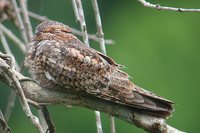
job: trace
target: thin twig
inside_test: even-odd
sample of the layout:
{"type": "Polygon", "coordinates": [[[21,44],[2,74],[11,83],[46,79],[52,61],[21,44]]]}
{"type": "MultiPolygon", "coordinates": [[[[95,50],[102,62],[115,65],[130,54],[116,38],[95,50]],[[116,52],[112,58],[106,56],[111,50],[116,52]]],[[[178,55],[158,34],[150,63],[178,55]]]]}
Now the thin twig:
{"type": "Polygon", "coordinates": [[[4,34],[0,29],[0,36],[2,44],[6,53],[10,55],[12,54],[12,53],[9,47],[6,39],[4,34]]]}
{"type": "MultiPolygon", "coordinates": [[[[13,5],[16,16],[18,23],[17,27],[19,28],[20,32],[25,44],[28,44],[28,40],[26,32],[22,20],[16,0],[12,0],[12,5],[13,5]]],[[[6,107],[5,112],[5,118],[8,123],[8,121],[9,119],[12,111],[15,105],[16,96],[17,96],[15,91],[13,90],[11,90],[10,94],[9,94],[6,107]]],[[[1,40],[6,53],[10,55],[13,55],[10,49],[5,37],[3,33],[1,33],[1,40]]],[[[18,64],[15,59],[15,65],[17,70],[19,71],[20,69],[18,64]]],[[[23,48],[24,50],[24,47],[23,48]]]]}
{"type": "MultiPolygon", "coordinates": [[[[92,4],[93,8],[96,21],[97,33],[97,37],[98,37],[100,41],[99,42],[101,50],[102,53],[106,54],[106,50],[104,36],[102,25],[102,23],[101,19],[98,5],[97,0],[91,0],[92,2],[92,4]]],[[[115,127],[114,118],[111,114],[110,117],[110,121],[111,133],[115,133],[115,127]]],[[[101,120],[100,123],[101,124],[101,120]]],[[[101,126],[103,125],[99,125],[101,126]]]]}
{"type": "Polygon", "coordinates": [[[41,109],[46,122],[48,126],[48,129],[49,133],[56,133],[56,129],[54,124],[51,118],[51,116],[46,106],[44,105],[40,107],[42,108],[41,109]]]}
{"type": "MultiPolygon", "coordinates": [[[[8,122],[12,111],[15,105],[16,96],[16,92],[13,90],[12,89],[8,97],[7,104],[4,115],[5,115],[5,120],[8,122]]],[[[13,56],[13,55],[12,51],[11,51],[6,39],[4,35],[5,34],[0,31],[0,36],[2,44],[6,53],[13,56]]],[[[20,71],[20,69],[18,64],[15,59],[15,66],[17,71],[20,71]]]]}
{"type": "Polygon", "coordinates": [[[36,108],[39,109],[42,107],[40,106],[49,105],[53,105],[50,103],[40,103],[42,102],[39,103],[34,101],[30,99],[27,99],[28,104],[30,104],[36,108]]]}
{"type": "MultiPolygon", "coordinates": [[[[72,0],[73,7],[76,19],[80,24],[81,30],[83,34],[82,36],[83,38],[83,42],[86,44],[84,45],[90,46],[89,43],[88,35],[87,32],[87,28],[85,20],[84,13],[81,0],[72,0]]],[[[101,121],[100,113],[99,111],[95,111],[96,120],[97,130],[98,133],[103,133],[101,121]]]]}
{"type": "Polygon", "coordinates": [[[15,105],[16,97],[17,96],[15,90],[11,90],[9,96],[8,95],[7,105],[5,111],[4,115],[5,113],[5,118],[7,122],[8,122],[13,109],[15,105]]]}
{"type": "Polygon", "coordinates": [[[24,21],[26,32],[27,30],[28,41],[32,41],[31,40],[33,37],[33,33],[32,30],[33,32],[29,17],[28,13],[27,4],[26,2],[28,1],[22,0],[19,1],[21,7],[24,21]]]}
{"type": "MultiPolygon", "coordinates": [[[[98,42],[100,42],[100,39],[94,34],[95,35],[89,34],[88,33],[88,38],[91,40],[98,42]]],[[[81,36],[84,34],[82,32],[76,29],[72,28],[71,28],[73,33],[77,35],[81,36]]],[[[113,40],[107,39],[105,40],[105,44],[110,45],[114,44],[115,42],[113,40]]]]}
{"type": "Polygon", "coordinates": [[[76,9],[78,10],[73,12],[78,13],[79,17],[80,18],[76,18],[76,20],[79,20],[80,25],[82,33],[84,34],[82,35],[84,44],[87,44],[85,45],[89,46],[89,42],[88,37],[86,24],[85,20],[84,13],[81,0],[75,0],[76,2],[76,4],[72,6],[78,6],[73,8],[76,10],[76,9]]]}
{"type": "Polygon", "coordinates": [[[113,116],[111,114],[110,116],[110,129],[111,133],[116,133],[115,126],[115,121],[113,116]]]}
{"type": "Polygon", "coordinates": [[[0,29],[4,32],[2,33],[6,33],[4,34],[7,35],[8,39],[9,37],[14,43],[15,41],[14,45],[15,43],[22,51],[24,54],[26,52],[26,48],[24,43],[16,36],[7,28],[2,24],[0,22],[0,29]]]}
{"type": "Polygon", "coordinates": [[[153,4],[149,2],[148,2],[145,0],[138,0],[139,2],[143,4],[143,6],[155,9],[160,10],[168,10],[180,12],[200,12],[200,9],[188,9],[182,8],[172,7],[162,6],[158,4],[153,4]]]}
{"type": "MultiPolygon", "coordinates": [[[[13,90],[11,90],[10,95],[9,93],[7,105],[5,111],[5,120],[8,122],[9,119],[12,111],[14,107],[16,98],[16,92],[13,90]]],[[[13,55],[9,47],[6,39],[3,33],[1,32],[0,31],[1,41],[3,46],[6,53],[10,55],[13,55]]],[[[15,60],[16,69],[19,71],[19,66],[15,60]]]]}
{"type": "Polygon", "coordinates": [[[38,117],[39,119],[42,127],[45,132],[48,133],[47,130],[48,132],[48,126],[45,120],[44,115],[41,108],[42,107],[38,108],[37,107],[38,117]]]}
{"type": "Polygon", "coordinates": [[[95,111],[96,121],[97,129],[97,133],[103,133],[103,131],[101,121],[100,112],[99,111],[95,111]]]}
{"type": "Polygon", "coordinates": [[[80,22],[80,17],[78,12],[77,3],[76,5],[76,0],[72,0],[72,3],[75,16],[77,22],[80,22]]]}
{"type": "Polygon", "coordinates": [[[33,18],[37,20],[42,21],[48,20],[49,19],[45,16],[42,16],[33,12],[29,11],[28,10],[28,15],[33,18]]]}
{"type": "MultiPolygon", "coordinates": [[[[2,44],[6,53],[13,56],[13,53],[11,51],[6,39],[4,33],[3,34],[0,30],[0,36],[2,44]]],[[[15,66],[17,71],[19,71],[19,66],[17,62],[16,61],[15,59],[15,66]]]]}
{"type": "MultiPolygon", "coordinates": [[[[15,58],[13,56],[6,54],[4,54],[0,52],[0,57],[5,60],[6,60],[9,65],[13,71],[15,68],[15,66],[13,58],[15,58]]],[[[1,71],[0,70],[0,72],[1,72],[1,71]]]]}
{"type": "Polygon", "coordinates": [[[102,24],[99,10],[97,0],[92,0],[92,3],[95,16],[96,21],[97,33],[97,37],[98,37],[100,41],[99,41],[102,53],[106,54],[106,50],[105,46],[104,35],[102,27],[102,24]]]}
{"type": "Polygon", "coordinates": [[[3,133],[11,133],[11,130],[8,125],[3,115],[1,109],[0,111],[0,132],[3,133]]]}
{"type": "Polygon", "coordinates": [[[13,4],[16,15],[17,20],[19,24],[19,26],[18,26],[23,39],[25,44],[27,45],[28,41],[27,35],[22,19],[21,14],[20,14],[18,6],[16,0],[12,0],[12,4],[13,4]]]}
{"type": "MultiPolygon", "coordinates": [[[[7,65],[5,61],[0,58],[0,66],[1,70],[3,73],[3,75],[6,75],[6,79],[9,83],[13,87],[16,89],[20,98],[20,101],[22,105],[23,110],[28,118],[30,119],[33,125],[37,128],[40,133],[44,133],[44,132],[41,126],[38,118],[32,114],[31,110],[29,106],[26,98],[24,94],[24,92],[21,87],[21,85],[17,78],[17,76],[14,72],[12,68],[12,66],[7,65]]],[[[7,55],[0,53],[0,57],[9,56],[7,55]]],[[[10,59],[12,59],[11,57],[10,59]]]]}

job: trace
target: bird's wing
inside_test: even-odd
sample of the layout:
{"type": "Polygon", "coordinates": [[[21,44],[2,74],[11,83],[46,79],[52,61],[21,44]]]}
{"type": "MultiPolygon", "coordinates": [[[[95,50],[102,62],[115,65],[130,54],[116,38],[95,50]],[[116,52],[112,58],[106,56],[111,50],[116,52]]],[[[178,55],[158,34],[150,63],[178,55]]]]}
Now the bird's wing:
{"type": "Polygon", "coordinates": [[[118,69],[119,65],[115,63],[113,59],[93,49],[88,47],[83,44],[78,40],[72,40],[66,43],[51,41],[47,43],[43,46],[43,50],[37,50],[40,51],[44,51],[40,54],[44,57],[45,63],[44,68],[46,72],[46,77],[58,84],[70,89],[72,89],[76,92],[85,92],[94,96],[117,103],[123,104],[129,106],[147,110],[158,111],[168,113],[172,111],[172,107],[171,102],[167,100],[157,96],[142,89],[133,84],[128,78],[128,74],[125,73],[118,69]]]}

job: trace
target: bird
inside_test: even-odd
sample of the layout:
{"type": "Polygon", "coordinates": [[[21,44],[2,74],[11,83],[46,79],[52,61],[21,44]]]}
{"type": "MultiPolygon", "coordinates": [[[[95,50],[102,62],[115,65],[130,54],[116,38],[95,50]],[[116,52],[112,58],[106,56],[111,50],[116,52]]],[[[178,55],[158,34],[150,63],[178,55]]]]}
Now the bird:
{"type": "Polygon", "coordinates": [[[28,52],[26,57],[25,62],[29,67],[34,80],[42,87],[48,89],[54,89],[60,86],[65,89],[75,93],[78,95],[86,94],[94,97],[114,103],[123,105],[131,108],[136,109],[151,115],[163,118],[167,118],[172,115],[173,110],[174,111],[173,102],[144,89],[138,86],[131,81],[128,74],[122,70],[123,66],[117,63],[110,57],[94,49],[89,47],[79,40],[72,32],[70,27],[62,23],[56,21],[48,20],[39,24],[36,28],[34,36],[30,44],[28,52]]]}

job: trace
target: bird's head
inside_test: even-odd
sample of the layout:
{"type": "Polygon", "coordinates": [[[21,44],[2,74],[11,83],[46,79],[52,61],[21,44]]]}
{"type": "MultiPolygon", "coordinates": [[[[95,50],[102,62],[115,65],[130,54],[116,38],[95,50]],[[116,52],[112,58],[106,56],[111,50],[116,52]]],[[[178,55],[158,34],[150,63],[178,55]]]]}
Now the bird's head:
{"type": "Polygon", "coordinates": [[[69,27],[66,25],[65,25],[62,23],[56,21],[52,21],[48,20],[46,21],[45,21],[38,25],[36,28],[35,34],[39,33],[37,32],[48,33],[57,33],[61,32],[70,33],[72,32],[70,27],[69,27]]]}
{"type": "Polygon", "coordinates": [[[60,39],[65,38],[65,37],[68,33],[72,33],[71,28],[69,26],[65,25],[62,23],[56,21],[52,21],[48,20],[46,21],[45,21],[40,24],[36,27],[34,40],[45,40],[60,39]]]}

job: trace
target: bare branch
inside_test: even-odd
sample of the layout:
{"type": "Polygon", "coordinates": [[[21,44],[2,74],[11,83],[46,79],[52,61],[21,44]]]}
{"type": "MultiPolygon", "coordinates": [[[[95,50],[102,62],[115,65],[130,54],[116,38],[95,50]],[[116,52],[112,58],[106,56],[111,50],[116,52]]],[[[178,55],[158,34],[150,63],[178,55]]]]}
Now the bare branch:
{"type": "Polygon", "coordinates": [[[29,40],[30,42],[33,37],[33,33],[32,30],[33,32],[29,17],[28,12],[27,5],[26,1],[27,2],[26,0],[20,0],[19,2],[21,7],[24,21],[26,32],[27,30],[28,42],[29,40]]]}
{"type": "MultiPolygon", "coordinates": [[[[16,98],[16,92],[13,90],[11,90],[10,95],[9,93],[7,105],[5,111],[5,120],[8,122],[9,119],[12,111],[14,107],[16,98]]],[[[13,55],[10,49],[6,39],[3,33],[1,32],[0,31],[1,41],[6,53],[10,55],[13,55]]],[[[15,61],[16,68],[19,72],[19,66],[16,61],[15,59],[15,61]]]]}
{"type": "MultiPolygon", "coordinates": [[[[13,56],[13,53],[11,51],[6,39],[3,33],[0,31],[0,35],[1,41],[6,53],[13,56]]],[[[17,70],[18,72],[19,70],[20,69],[18,64],[14,58],[15,64],[15,66],[17,70]]]]}
{"type": "Polygon", "coordinates": [[[37,112],[38,116],[38,117],[42,127],[45,132],[48,133],[47,130],[48,132],[48,126],[45,120],[44,115],[42,111],[41,107],[37,108],[37,110],[38,114],[37,112]]]}
{"type": "Polygon", "coordinates": [[[1,110],[0,111],[0,132],[3,133],[11,133],[11,129],[9,128],[7,123],[6,120],[5,120],[1,110]]]}
{"type": "Polygon", "coordinates": [[[57,91],[53,90],[42,89],[37,83],[30,81],[21,80],[20,82],[25,93],[27,97],[38,102],[50,103],[59,104],[70,104],[76,106],[80,106],[88,108],[95,110],[98,110],[112,115],[127,122],[131,124],[133,124],[140,128],[142,128],[147,131],[153,133],[163,133],[167,132],[168,133],[176,131],[176,133],[184,133],[174,128],[173,128],[165,123],[163,119],[155,117],[150,116],[140,113],[140,111],[118,104],[115,104],[107,101],[101,100],[98,99],[91,96],[78,96],[75,94],[68,92],[62,91],[67,89],[63,88],[60,88],[60,92],[58,89],[57,91]]]}
{"type": "MultiPolygon", "coordinates": [[[[11,90],[9,96],[8,95],[7,105],[5,111],[5,120],[8,122],[9,119],[12,111],[15,105],[16,96],[16,92],[13,90],[11,90]]],[[[6,53],[13,56],[13,55],[12,51],[11,51],[6,39],[3,33],[0,31],[1,41],[6,53]]],[[[19,65],[18,64],[14,58],[12,59],[15,60],[15,66],[17,71],[20,71],[19,65]]]]}
{"type": "Polygon", "coordinates": [[[16,15],[17,20],[19,24],[17,27],[19,27],[19,29],[25,44],[27,45],[28,41],[27,34],[22,20],[21,15],[19,11],[19,8],[18,8],[16,0],[12,0],[12,4],[13,4],[16,15]]]}
{"type": "MultiPolygon", "coordinates": [[[[88,34],[88,38],[91,40],[93,40],[97,42],[100,42],[100,40],[96,35],[88,34]]],[[[82,32],[76,29],[72,28],[71,28],[73,33],[77,35],[81,36],[84,34],[82,32]]],[[[107,39],[103,41],[105,41],[105,44],[107,44],[111,45],[115,43],[113,40],[107,39]]]]}
{"type": "Polygon", "coordinates": [[[99,111],[95,111],[96,120],[97,132],[98,133],[103,133],[103,131],[101,121],[100,112],[99,111]]]}
{"type": "MultiPolygon", "coordinates": [[[[21,87],[21,85],[17,78],[17,76],[12,68],[12,66],[9,66],[6,62],[6,61],[1,58],[0,59],[0,67],[1,75],[5,76],[4,77],[12,87],[16,89],[20,98],[23,109],[26,115],[31,121],[34,126],[38,129],[40,133],[44,133],[44,132],[39,122],[39,120],[36,116],[35,117],[32,113],[28,104],[27,100],[23,91],[21,87]]],[[[8,55],[5,55],[1,53],[0,52],[0,57],[4,57],[8,55]]]]}
{"type": "MultiPolygon", "coordinates": [[[[0,58],[0,80],[3,81],[9,85],[9,81],[10,81],[4,73],[8,71],[9,71],[15,75],[17,75],[17,79],[15,80],[19,81],[22,88],[26,97],[38,103],[60,104],[65,104],[84,107],[95,110],[98,110],[112,115],[127,122],[145,130],[151,133],[185,133],[183,132],[178,130],[166,124],[164,119],[147,115],[139,109],[135,109],[130,107],[104,100],[85,94],[78,95],[71,92],[67,89],[62,87],[55,89],[44,89],[39,86],[36,82],[29,80],[18,72],[13,70],[10,70],[8,64],[6,64],[4,60],[0,58]],[[7,82],[5,80],[6,78],[7,82]],[[1,70],[3,69],[4,71],[1,70]]],[[[11,85],[14,89],[16,87],[12,85],[11,85]]]]}
{"type": "Polygon", "coordinates": [[[143,6],[155,9],[160,10],[168,10],[180,12],[200,12],[200,9],[188,9],[182,8],[172,7],[162,6],[158,4],[153,4],[149,2],[148,2],[145,0],[138,0],[139,2],[143,4],[143,6]]]}
{"type": "MultiPolygon", "coordinates": [[[[76,19],[80,24],[81,29],[82,33],[83,41],[85,44],[86,45],[89,47],[90,46],[89,43],[88,37],[86,24],[85,20],[84,13],[81,0],[72,0],[72,3],[74,11],[76,18],[76,19]]],[[[95,111],[96,120],[97,130],[98,133],[103,133],[101,121],[100,113],[99,111],[95,111]]]]}
{"type": "Polygon", "coordinates": [[[16,94],[15,90],[11,90],[9,96],[8,95],[7,105],[5,111],[5,118],[7,122],[8,122],[12,111],[15,105],[16,98],[16,94]]]}
{"type": "Polygon", "coordinates": [[[73,10],[77,10],[73,12],[77,13],[79,13],[74,16],[78,16],[77,15],[80,17],[76,18],[80,24],[81,30],[83,34],[83,36],[82,34],[84,45],[85,43],[88,47],[89,46],[89,42],[88,37],[86,24],[84,14],[81,0],[75,0],[75,2],[76,4],[72,6],[77,6],[73,8],[75,9],[73,10]]]}
{"type": "Polygon", "coordinates": [[[2,31],[0,31],[0,36],[2,44],[6,53],[10,55],[13,55],[9,47],[6,39],[4,33],[3,35],[2,31]]]}
{"type": "Polygon", "coordinates": [[[6,34],[8,38],[9,37],[14,43],[15,44],[21,49],[24,54],[26,52],[26,48],[24,43],[16,36],[8,29],[2,24],[0,22],[0,31],[1,29],[4,34],[5,32],[5,36],[6,34]]]}
{"type": "Polygon", "coordinates": [[[1,109],[0,111],[0,132],[3,133],[11,133],[11,130],[8,125],[3,115],[1,109]]]}
{"type": "MultiPolygon", "coordinates": [[[[49,105],[53,105],[50,103],[40,103],[42,102],[39,103],[30,99],[27,99],[27,102],[36,108],[39,109],[42,107],[40,106],[49,105]]],[[[30,79],[29,78],[29,80],[30,80],[30,79]]]]}
{"type": "Polygon", "coordinates": [[[51,118],[51,116],[46,106],[42,105],[44,106],[41,106],[41,109],[46,122],[48,126],[48,131],[51,133],[56,133],[56,129],[53,122],[51,118]]]}
{"type": "Polygon", "coordinates": [[[72,3],[74,12],[76,19],[77,22],[80,22],[80,17],[78,12],[77,3],[76,5],[76,0],[72,0],[72,3]]]}
{"type": "Polygon", "coordinates": [[[115,126],[115,121],[113,116],[111,114],[110,116],[110,125],[111,133],[116,133],[115,126]]]}
{"type": "MultiPolygon", "coordinates": [[[[73,4],[74,11],[76,18],[76,19],[80,24],[81,30],[83,34],[82,36],[83,38],[83,42],[86,44],[84,45],[90,46],[89,43],[88,35],[87,30],[86,24],[85,20],[84,13],[81,0],[72,0],[72,4],[73,4]]],[[[97,130],[98,133],[103,133],[101,121],[100,113],[99,111],[95,111],[96,120],[97,130]]]]}
{"type": "MultiPolygon", "coordinates": [[[[102,25],[100,14],[98,6],[97,0],[91,0],[92,2],[94,12],[96,21],[97,33],[97,35],[100,41],[99,40],[101,51],[102,53],[106,54],[106,50],[104,36],[102,25]]],[[[115,125],[114,118],[111,114],[110,117],[110,121],[111,133],[115,133],[115,125]]]]}
{"type": "Polygon", "coordinates": [[[45,16],[42,16],[33,12],[29,11],[28,10],[28,15],[33,18],[40,21],[45,21],[49,19],[45,16]]]}
{"type": "Polygon", "coordinates": [[[97,0],[92,0],[92,3],[95,15],[97,30],[97,35],[100,41],[99,41],[102,53],[106,54],[106,50],[105,46],[104,35],[102,27],[102,24],[99,10],[97,0]]]}

